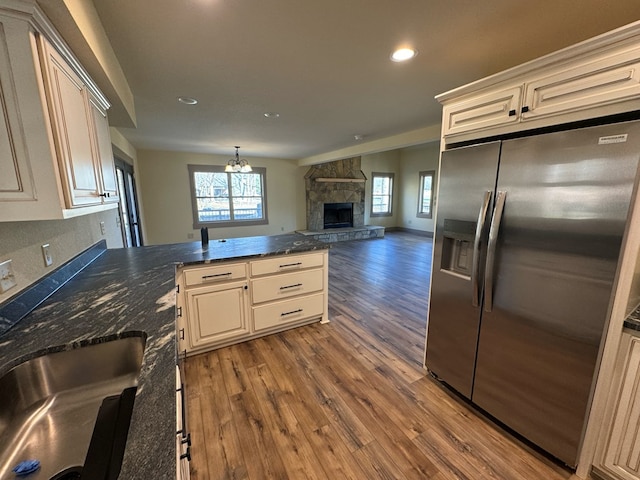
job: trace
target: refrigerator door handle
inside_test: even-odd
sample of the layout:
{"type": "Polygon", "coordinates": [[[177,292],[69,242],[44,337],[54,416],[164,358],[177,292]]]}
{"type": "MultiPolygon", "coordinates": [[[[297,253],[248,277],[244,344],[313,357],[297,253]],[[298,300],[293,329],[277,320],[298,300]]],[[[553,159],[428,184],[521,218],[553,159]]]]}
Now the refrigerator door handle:
{"type": "Polygon", "coordinates": [[[484,310],[491,313],[493,306],[493,288],[494,278],[495,256],[498,236],[507,192],[503,191],[497,191],[495,208],[489,232],[485,277],[485,293],[484,310]]]}
{"type": "Polygon", "coordinates": [[[479,272],[480,268],[480,242],[484,232],[484,228],[488,211],[492,196],[492,191],[485,191],[484,198],[478,216],[473,248],[473,258],[471,278],[472,290],[472,305],[475,307],[479,306],[480,302],[479,272]]]}

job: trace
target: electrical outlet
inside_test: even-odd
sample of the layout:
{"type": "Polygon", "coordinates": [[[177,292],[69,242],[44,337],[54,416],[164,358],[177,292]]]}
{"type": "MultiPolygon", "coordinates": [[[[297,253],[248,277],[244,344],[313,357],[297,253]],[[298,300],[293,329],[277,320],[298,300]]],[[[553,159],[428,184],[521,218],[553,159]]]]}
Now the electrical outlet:
{"type": "Polygon", "coordinates": [[[192,233],[188,233],[187,235],[187,239],[194,239],[194,234],[192,233]]]}
{"type": "Polygon", "coordinates": [[[44,261],[46,267],[51,266],[53,262],[53,259],[50,253],[50,245],[48,244],[43,244],[41,248],[42,248],[42,252],[44,261]]]}
{"type": "Polygon", "coordinates": [[[0,293],[3,293],[13,287],[17,285],[11,264],[12,260],[6,260],[0,264],[0,293]]]}
{"type": "Polygon", "coordinates": [[[105,224],[104,222],[100,222],[100,230],[102,235],[105,235],[106,231],[105,224]]]}

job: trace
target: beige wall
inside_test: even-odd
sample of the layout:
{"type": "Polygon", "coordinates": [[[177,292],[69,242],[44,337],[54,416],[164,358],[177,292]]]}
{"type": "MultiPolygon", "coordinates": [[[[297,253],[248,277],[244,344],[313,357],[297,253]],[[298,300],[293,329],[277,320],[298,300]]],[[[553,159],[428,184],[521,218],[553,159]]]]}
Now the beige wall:
{"type": "Polygon", "coordinates": [[[423,171],[434,170],[436,173],[436,183],[434,193],[437,197],[437,178],[439,159],[439,142],[432,142],[426,144],[413,147],[404,148],[400,150],[401,166],[401,175],[400,182],[402,189],[400,201],[401,205],[401,218],[399,218],[397,226],[405,228],[424,231],[433,233],[434,229],[434,219],[418,218],[417,213],[419,194],[419,172],[423,171]]]}
{"type": "Polygon", "coordinates": [[[388,227],[400,227],[433,233],[434,227],[433,219],[417,218],[417,211],[419,192],[419,172],[433,170],[437,173],[439,160],[439,142],[432,142],[425,144],[362,156],[362,169],[367,179],[366,185],[365,216],[365,223],[369,225],[378,225],[388,227]],[[395,174],[395,180],[393,204],[393,215],[388,217],[371,217],[371,182],[372,172],[389,172],[395,174]]]}
{"type": "Polygon", "coordinates": [[[389,227],[394,227],[398,225],[398,220],[401,216],[401,211],[400,192],[403,188],[401,178],[400,150],[392,150],[390,151],[377,153],[361,156],[361,168],[367,179],[365,186],[365,224],[389,227]],[[383,173],[394,173],[394,180],[392,204],[392,215],[388,216],[371,216],[372,190],[372,172],[383,173]]]}
{"type": "Polygon", "coordinates": [[[105,239],[109,248],[118,248],[123,246],[121,232],[118,220],[117,208],[104,212],[62,220],[22,222],[0,222],[0,262],[11,259],[17,286],[0,295],[0,302],[5,301],[99,241],[105,239]],[[41,249],[41,245],[50,243],[50,252],[53,258],[53,266],[45,267],[41,249]],[[100,222],[105,222],[105,236],[100,232],[100,222]]]}
{"type": "MultiPolygon", "coordinates": [[[[137,154],[136,171],[139,199],[143,213],[142,223],[145,235],[145,244],[160,244],[196,241],[200,238],[199,230],[193,229],[190,188],[187,164],[225,165],[228,156],[178,152],[139,150],[137,154]]],[[[387,227],[400,227],[433,232],[433,220],[417,218],[418,186],[418,172],[424,170],[437,170],[439,151],[438,142],[362,156],[362,170],[367,178],[365,200],[365,223],[369,225],[379,225],[387,227]],[[371,217],[371,172],[391,172],[395,174],[395,181],[393,215],[388,217],[371,217]]],[[[306,199],[304,176],[309,167],[298,167],[295,161],[269,158],[247,158],[253,166],[267,168],[267,199],[269,224],[256,226],[209,228],[210,239],[241,237],[287,233],[306,228],[306,199]]]]}
{"type": "MultiPolygon", "coordinates": [[[[229,156],[177,152],[137,150],[137,181],[139,185],[139,200],[142,204],[145,244],[162,244],[194,241],[200,239],[200,231],[193,229],[193,221],[187,164],[225,165],[229,156]]],[[[278,159],[247,158],[252,165],[258,167],[267,167],[267,193],[268,225],[209,228],[209,239],[229,238],[288,233],[305,227],[305,204],[303,176],[308,167],[298,167],[295,161],[278,159]]]]}

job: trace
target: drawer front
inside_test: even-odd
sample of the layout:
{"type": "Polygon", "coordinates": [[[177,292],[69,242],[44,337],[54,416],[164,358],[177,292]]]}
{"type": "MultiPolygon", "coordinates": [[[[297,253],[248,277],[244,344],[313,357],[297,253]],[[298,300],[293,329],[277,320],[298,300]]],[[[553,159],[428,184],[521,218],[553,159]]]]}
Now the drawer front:
{"type": "Polygon", "coordinates": [[[183,416],[182,393],[182,384],[181,377],[178,365],[176,365],[176,428],[177,432],[181,434],[183,429],[183,416]]]}
{"type": "Polygon", "coordinates": [[[286,300],[253,307],[254,330],[257,332],[263,330],[314,317],[321,317],[324,311],[325,295],[322,293],[286,300]]]}
{"type": "Polygon", "coordinates": [[[298,272],[265,277],[250,281],[251,285],[252,299],[254,304],[291,297],[292,296],[311,293],[323,290],[324,286],[324,277],[322,269],[315,269],[298,272]]]}
{"type": "Polygon", "coordinates": [[[228,264],[184,269],[184,279],[187,287],[206,284],[246,278],[246,263],[239,263],[237,264],[228,264]]]}
{"type": "Polygon", "coordinates": [[[288,255],[275,257],[270,259],[258,260],[250,262],[251,275],[254,276],[286,272],[324,266],[324,253],[313,253],[302,255],[288,255]]]}

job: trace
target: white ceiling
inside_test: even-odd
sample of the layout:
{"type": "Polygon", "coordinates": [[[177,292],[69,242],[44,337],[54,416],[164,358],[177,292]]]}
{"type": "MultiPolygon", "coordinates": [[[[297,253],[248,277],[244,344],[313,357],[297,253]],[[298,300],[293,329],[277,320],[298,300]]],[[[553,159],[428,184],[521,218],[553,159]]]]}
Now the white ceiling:
{"type": "Polygon", "coordinates": [[[636,0],[184,0],[93,0],[102,22],[134,94],[138,128],[120,130],[136,148],[232,154],[234,145],[241,145],[240,155],[298,159],[354,145],[354,134],[364,135],[365,142],[439,123],[441,112],[435,95],[640,19],[640,1],[636,0]],[[420,55],[406,64],[393,63],[388,59],[392,49],[405,44],[417,47],[420,55]],[[198,98],[199,104],[189,107],[177,102],[178,95],[198,98]],[[264,112],[279,112],[279,119],[264,118],[264,112]]]}

